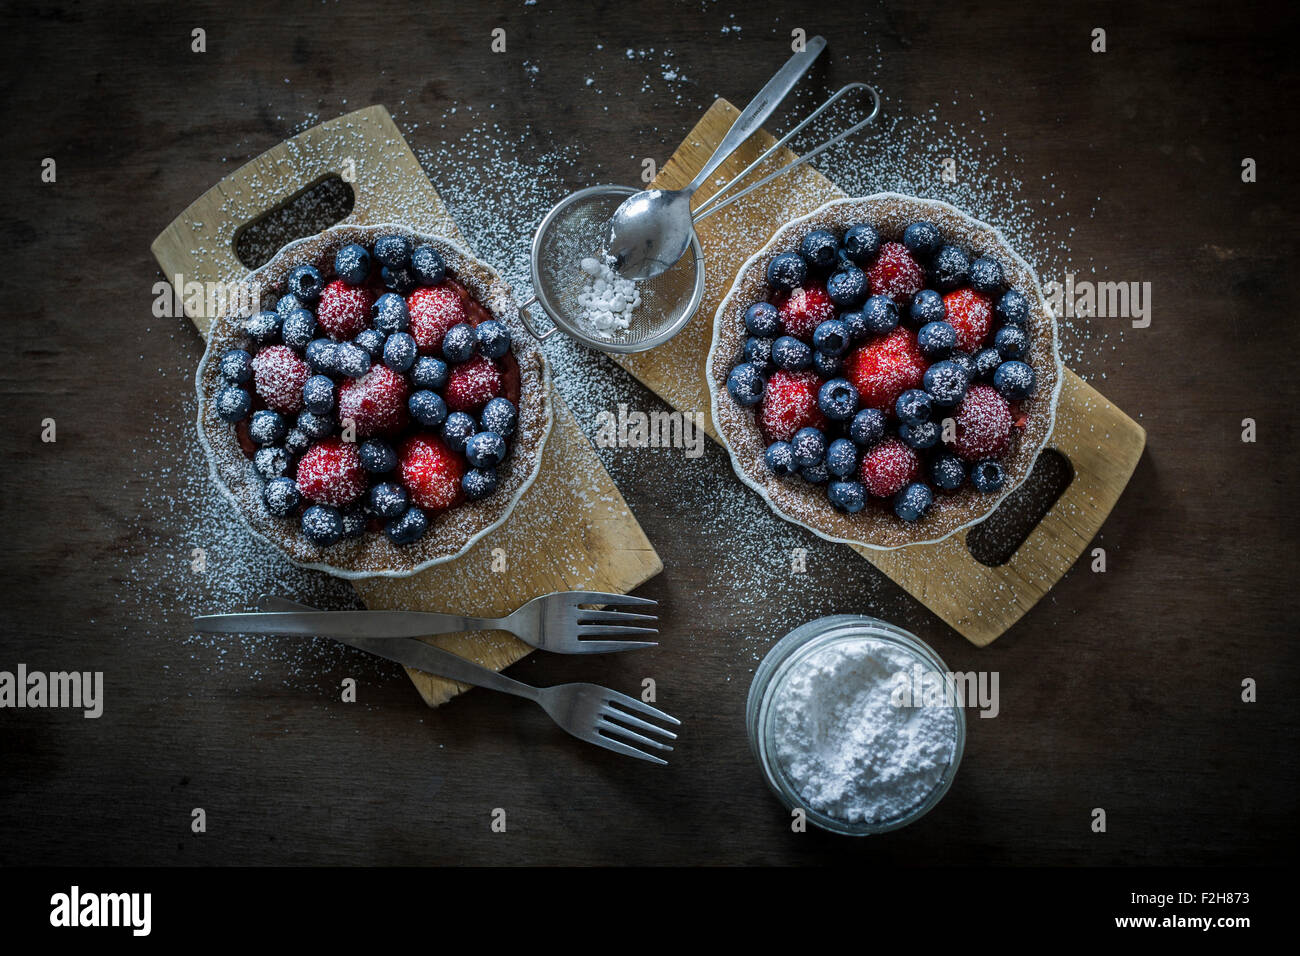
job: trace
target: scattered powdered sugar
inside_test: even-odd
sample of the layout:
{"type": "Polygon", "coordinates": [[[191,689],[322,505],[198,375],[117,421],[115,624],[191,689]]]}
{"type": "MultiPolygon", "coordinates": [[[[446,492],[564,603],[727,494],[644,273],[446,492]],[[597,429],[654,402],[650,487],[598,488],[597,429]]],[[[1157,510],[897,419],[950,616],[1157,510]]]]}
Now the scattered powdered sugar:
{"type": "Polygon", "coordinates": [[[577,297],[578,304],[583,308],[580,317],[590,330],[601,333],[627,330],[633,315],[641,303],[641,295],[634,281],[621,277],[614,271],[609,262],[588,256],[582,259],[580,268],[589,278],[585,281],[583,290],[577,297]]]}
{"type": "Polygon", "coordinates": [[[880,824],[899,819],[925,802],[940,783],[954,758],[957,735],[956,711],[946,703],[899,707],[894,695],[901,682],[914,685],[917,665],[922,666],[923,684],[935,680],[943,687],[943,677],[918,655],[882,640],[866,638],[834,642],[797,661],[773,694],[775,754],[793,788],[808,808],[848,823],[880,824]]]}

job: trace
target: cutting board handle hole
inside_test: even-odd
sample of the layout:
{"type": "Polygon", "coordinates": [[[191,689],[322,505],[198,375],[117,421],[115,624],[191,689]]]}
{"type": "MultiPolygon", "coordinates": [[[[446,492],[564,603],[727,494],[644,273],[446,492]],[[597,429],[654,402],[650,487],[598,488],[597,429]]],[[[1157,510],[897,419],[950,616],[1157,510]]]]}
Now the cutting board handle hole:
{"type": "Polygon", "coordinates": [[[288,199],[263,213],[238,229],[233,238],[235,256],[247,269],[255,269],[269,261],[283,246],[292,241],[316,234],[346,218],[355,207],[355,195],[352,185],[346,182],[336,173],[331,173],[306,186],[288,199]]]}
{"type": "Polygon", "coordinates": [[[969,531],[966,537],[967,550],[976,561],[990,567],[998,567],[1007,563],[1024,543],[1074,480],[1075,472],[1071,461],[1057,449],[1048,448],[1041,453],[1026,481],[1006,498],[989,517],[969,531]]]}

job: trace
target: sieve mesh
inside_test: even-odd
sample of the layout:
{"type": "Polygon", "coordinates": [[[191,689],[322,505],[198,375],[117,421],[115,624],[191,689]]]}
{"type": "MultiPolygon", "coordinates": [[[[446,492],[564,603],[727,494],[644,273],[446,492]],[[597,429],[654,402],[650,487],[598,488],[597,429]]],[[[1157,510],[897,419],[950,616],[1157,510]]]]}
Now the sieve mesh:
{"type": "Polygon", "coordinates": [[[589,277],[579,267],[583,258],[600,255],[610,218],[625,198],[637,190],[621,186],[596,186],[573,193],[551,210],[534,237],[531,263],[535,295],[552,321],[566,334],[594,348],[616,352],[636,352],[659,345],[682,328],[697,308],[703,291],[703,256],[697,239],[674,267],[651,279],[637,283],[642,299],[626,330],[596,331],[583,320],[578,297],[589,277]]]}

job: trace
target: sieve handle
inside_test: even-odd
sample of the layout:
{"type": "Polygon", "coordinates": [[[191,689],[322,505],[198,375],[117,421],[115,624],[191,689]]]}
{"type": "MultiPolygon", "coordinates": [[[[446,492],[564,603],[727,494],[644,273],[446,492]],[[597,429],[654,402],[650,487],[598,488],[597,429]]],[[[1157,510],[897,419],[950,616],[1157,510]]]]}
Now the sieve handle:
{"type": "Polygon", "coordinates": [[[528,332],[536,339],[540,342],[544,341],[558,331],[558,328],[553,326],[549,331],[541,333],[535,328],[531,319],[530,307],[538,303],[535,296],[519,306],[519,310],[520,318],[528,332]]]}

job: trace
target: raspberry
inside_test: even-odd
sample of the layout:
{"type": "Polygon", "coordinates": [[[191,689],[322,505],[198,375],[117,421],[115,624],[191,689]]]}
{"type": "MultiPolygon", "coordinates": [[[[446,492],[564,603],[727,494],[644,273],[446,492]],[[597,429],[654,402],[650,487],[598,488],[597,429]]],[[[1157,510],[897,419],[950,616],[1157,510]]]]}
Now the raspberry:
{"type": "Polygon", "coordinates": [[[1006,451],[1014,423],[1009,404],[994,388],[986,385],[975,385],[970,388],[954,415],[956,430],[953,448],[965,461],[972,462],[999,457],[1006,451]]]}
{"type": "Polygon", "coordinates": [[[436,286],[418,288],[408,296],[407,301],[410,318],[410,333],[415,339],[421,354],[438,353],[445,333],[452,327],[467,320],[466,308],[461,296],[448,281],[436,286]]]}
{"type": "Polygon", "coordinates": [[[888,438],[875,446],[863,457],[860,468],[861,480],[871,494],[877,497],[888,497],[894,495],[915,479],[920,470],[920,462],[915,452],[900,440],[893,438],[888,438]]]}
{"type": "Polygon", "coordinates": [[[947,321],[958,333],[958,346],[964,351],[973,352],[979,349],[987,336],[991,325],[993,308],[991,299],[987,296],[971,289],[961,289],[944,295],[943,300],[947,316],[947,321]]]}
{"type": "Polygon", "coordinates": [[[778,293],[773,302],[777,307],[784,333],[806,342],[811,342],[813,332],[820,323],[835,317],[835,308],[823,284],[818,282],[808,282],[789,293],[778,293]]]}
{"type": "Polygon", "coordinates": [[[892,414],[895,402],[904,391],[921,387],[928,364],[918,347],[915,332],[900,326],[886,336],[872,340],[851,353],[845,363],[844,374],[858,390],[861,406],[879,409],[892,414]]]}
{"type": "Polygon", "coordinates": [[[319,504],[342,506],[354,501],[367,489],[367,476],[361,465],[356,445],[331,438],[315,444],[307,450],[298,463],[296,475],[297,488],[304,497],[319,504]]]}
{"type": "Polygon", "coordinates": [[[362,378],[345,380],[339,387],[338,412],[340,421],[350,419],[355,422],[357,437],[364,438],[377,434],[390,434],[405,426],[409,419],[407,411],[407,385],[403,377],[385,366],[375,365],[362,378]]]}
{"type": "Polygon", "coordinates": [[[757,418],[766,442],[788,441],[803,427],[825,428],[827,420],[816,404],[820,381],[815,371],[793,372],[778,370],[768,379],[757,418]]]}
{"type": "Polygon", "coordinates": [[[302,409],[303,403],[302,389],[311,374],[309,367],[290,347],[282,345],[275,345],[261,349],[252,361],[255,390],[270,409],[290,415],[302,409]]]}
{"type": "Polygon", "coordinates": [[[867,271],[870,292],[874,295],[888,295],[901,305],[907,304],[913,295],[924,287],[925,275],[921,266],[904,245],[894,242],[888,242],[881,245],[878,256],[867,271]]]}
{"type": "Polygon", "coordinates": [[[450,374],[444,397],[449,411],[477,412],[490,400],[501,395],[503,386],[501,372],[492,361],[482,356],[476,356],[469,361],[454,367],[450,374]]]}
{"type": "Polygon", "coordinates": [[[329,336],[336,341],[349,340],[366,328],[368,315],[375,299],[373,292],[364,286],[351,286],[341,279],[335,279],[322,290],[317,308],[317,321],[329,336]]]}
{"type": "Polygon", "coordinates": [[[466,470],[464,460],[451,450],[439,439],[431,435],[412,437],[401,447],[399,470],[401,481],[408,490],[414,503],[427,510],[441,511],[459,502],[462,495],[461,480],[466,470]]]}

